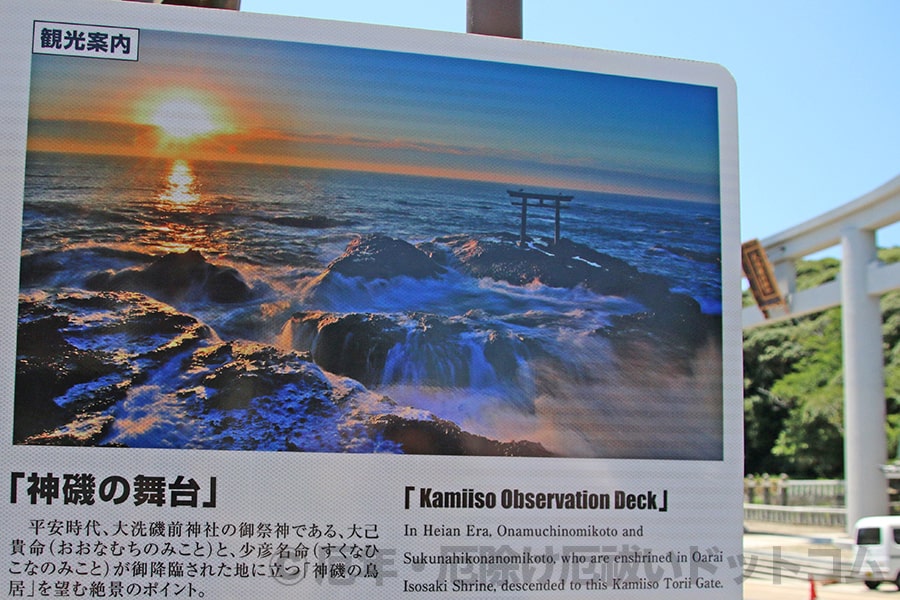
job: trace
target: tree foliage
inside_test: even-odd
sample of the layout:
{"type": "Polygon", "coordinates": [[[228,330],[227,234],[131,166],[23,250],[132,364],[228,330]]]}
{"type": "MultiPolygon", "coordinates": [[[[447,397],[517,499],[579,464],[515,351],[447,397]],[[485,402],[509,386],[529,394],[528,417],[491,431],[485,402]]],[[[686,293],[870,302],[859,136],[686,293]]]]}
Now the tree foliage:
{"type": "MultiPolygon", "coordinates": [[[[835,308],[813,315],[753,329],[744,333],[745,473],[783,473],[800,478],[843,478],[843,397],[841,321],[841,308],[835,308]]],[[[900,291],[894,291],[882,297],[883,332],[887,420],[885,424],[888,435],[890,456],[896,455],[900,433],[900,297],[900,291]]],[[[839,276],[840,264],[835,258],[801,262],[797,266],[797,289],[806,289],[834,280],[839,276]]],[[[886,263],[900,261],[900,247],[879,251],[879,258],[886,263]]]]}

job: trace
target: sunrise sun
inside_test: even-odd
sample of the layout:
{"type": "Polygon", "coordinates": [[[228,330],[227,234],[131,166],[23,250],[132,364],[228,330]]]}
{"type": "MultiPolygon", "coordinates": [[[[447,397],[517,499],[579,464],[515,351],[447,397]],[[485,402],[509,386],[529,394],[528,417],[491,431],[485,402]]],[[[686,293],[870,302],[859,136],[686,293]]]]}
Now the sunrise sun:
{"type": "Polygon", "coordinates": [[[184,145],[206,138],[230,132],[234,130],[221,104],[211,96],[200,92],[184,89],[170,89],[153,94],[140,103],[137,109],[137,121],[156,128],[161,146],[184,145]]]}

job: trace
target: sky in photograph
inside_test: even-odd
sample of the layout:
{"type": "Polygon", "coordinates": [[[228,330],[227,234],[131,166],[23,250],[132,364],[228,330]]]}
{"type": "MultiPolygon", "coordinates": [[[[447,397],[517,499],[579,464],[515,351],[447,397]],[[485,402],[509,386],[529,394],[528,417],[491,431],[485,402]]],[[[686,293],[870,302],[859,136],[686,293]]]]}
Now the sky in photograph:
{"type": "Polygon", "coordinates": [[[211,159],[449,177],[710,202],[718,202],[718,135],[716,90],[709,87],[511,64],[311,44],[142,30],[139,61],[87,60],[79,57],[33,56],[29,146],[33,150],[211,159]]]}
{"type": "MultiPolygon", "coordinates": [[[[900,81],[897,75],[900,39],[895,29],[900,21],[900,3],[896,0],[789,0],[736,0],[523,0],[524,39],[679,58],[722,64],[737,81],[741,184],[741,239],[764,238],[858,198],[900,174],[900,113],[897,109],[900,81]]],[[[466,0],[384,0],[380,2],[357,0],[242,0],[241,10],[457,32],[466,31],[466,0]]],[[[877,233],[881,245],[900,245],[900,227],[896,224],[877,233]]]]}

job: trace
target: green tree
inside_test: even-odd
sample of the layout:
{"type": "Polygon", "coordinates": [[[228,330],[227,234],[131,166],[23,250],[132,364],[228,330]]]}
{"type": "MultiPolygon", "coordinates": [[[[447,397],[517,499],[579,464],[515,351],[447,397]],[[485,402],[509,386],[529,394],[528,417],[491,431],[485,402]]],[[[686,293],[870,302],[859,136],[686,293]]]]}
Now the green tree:
{"type": "Polygon", "coordinates": [[[840,477],[843,472],[843,390],[840,309],[831,309],[812,318],[802,320],[794,329],[802,358],[794,365],[794,369],[772,385],[772,394],[782,399],[791,408],[772,450],[772,454],[783,459],[781,471],[803,478],[840,477]]]}
{"type": "MultiPolygon", "coordinates": [[[[783,472],[795,477],[843,477],[843,404],[841,310],[837,308],[813,315],[753,329],[744,334],[745,473],[783,472]]],[[[884,295],[882,301],[886,399],[888,418],[886,424],[891,456],[896,455],[900,433],[900,297],[900,290],[884,295]]],[[[840,263],[835,259],[827,258],[813,261],[801,261],[797,266],[797,289],[807,289],[835,279],[839,275],[840,263]]],[[[900,247],[879,251],[879,258],[884,262],[900,261],[900,247]]]]}

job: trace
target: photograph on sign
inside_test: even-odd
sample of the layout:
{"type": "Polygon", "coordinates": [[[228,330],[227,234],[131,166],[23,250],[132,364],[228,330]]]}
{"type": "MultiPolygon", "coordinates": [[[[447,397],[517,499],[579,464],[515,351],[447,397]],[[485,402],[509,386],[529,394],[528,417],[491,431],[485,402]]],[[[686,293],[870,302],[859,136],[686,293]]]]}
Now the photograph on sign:
{"type": "Polygon", "coordinates": [[[721,460],[723,455],[722,298],[718,100],[716,87],[405,52],[142,29],[130,45],[126,30],[87,24],[35,23],[25,172],[13,443],[37,445],[360,453],[721,460]]]}

